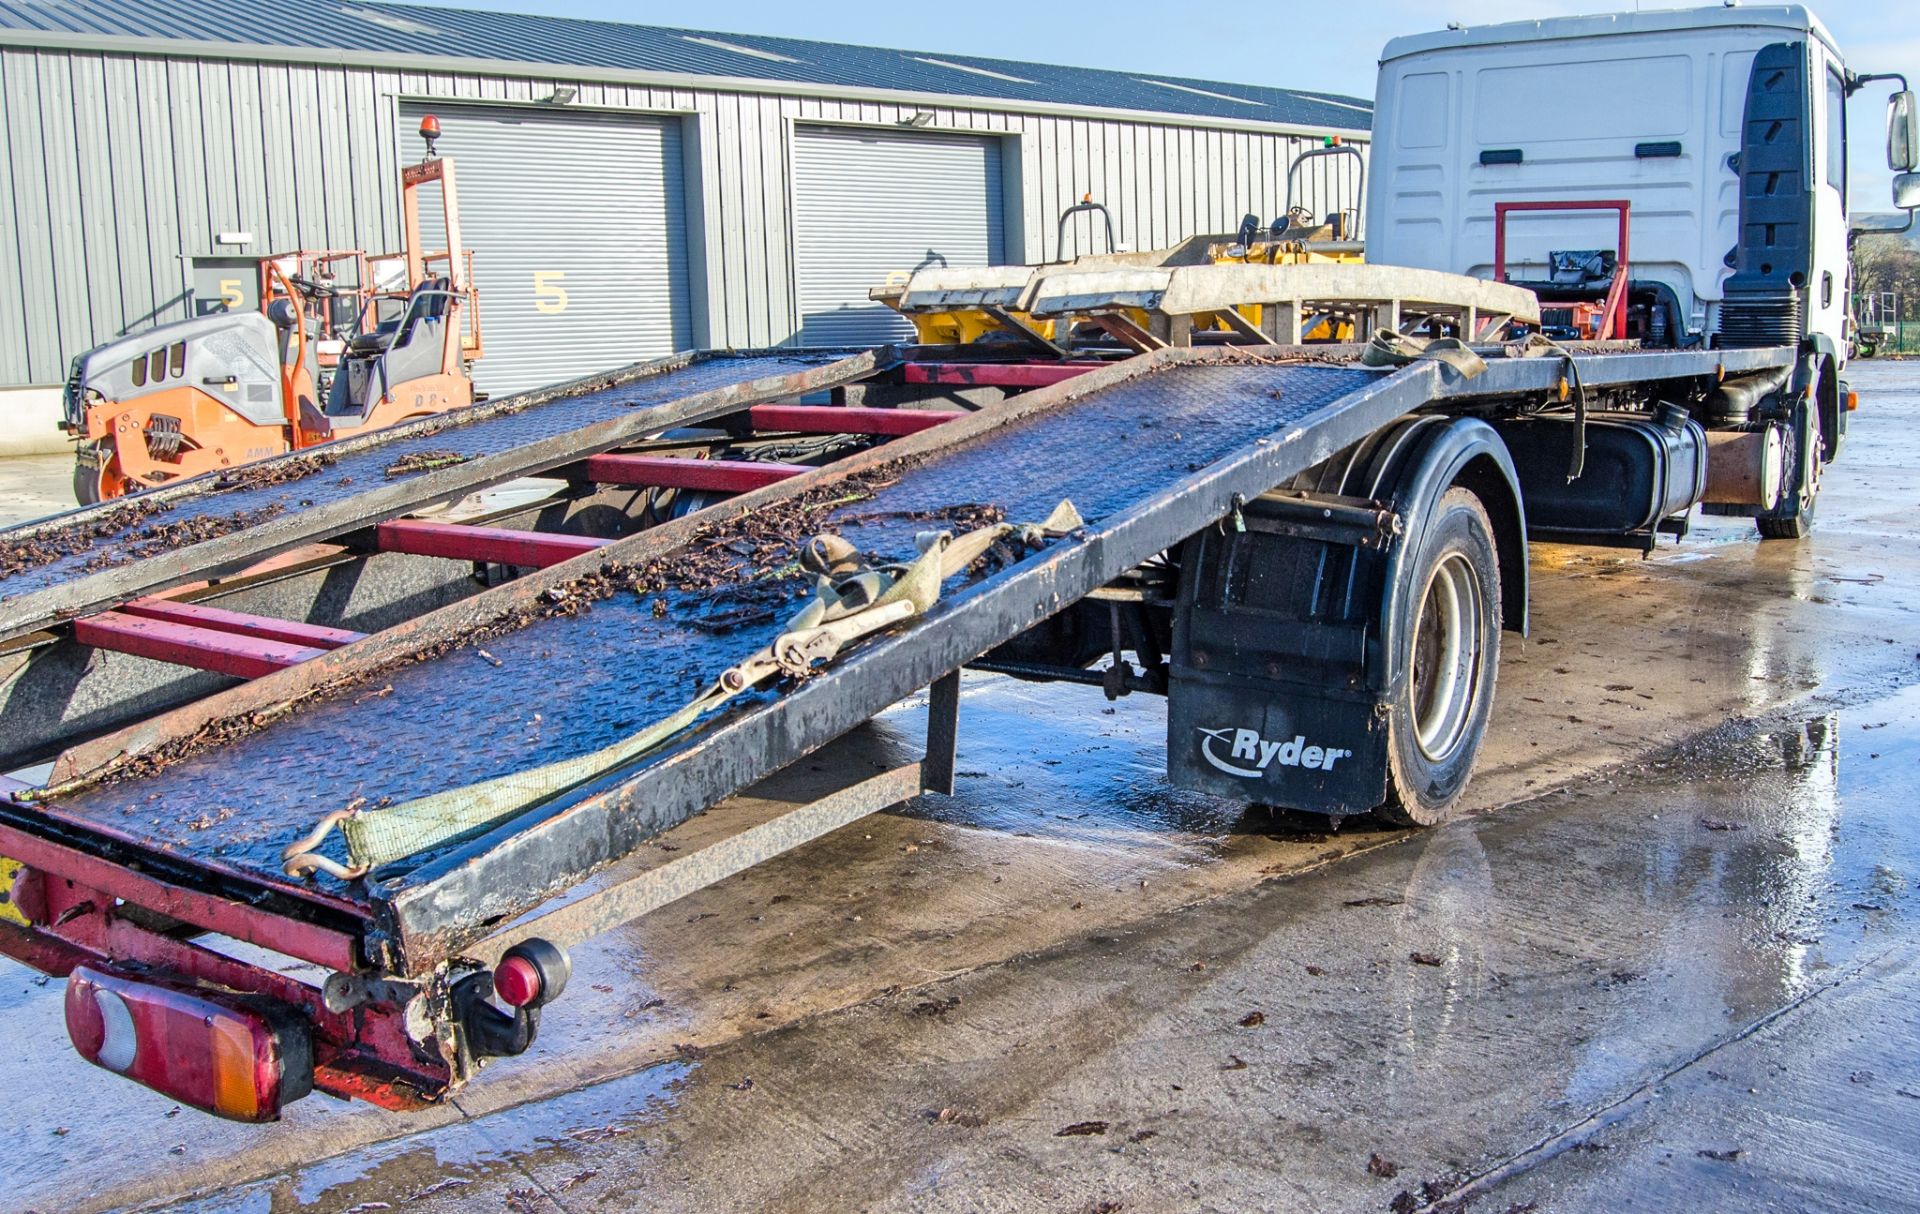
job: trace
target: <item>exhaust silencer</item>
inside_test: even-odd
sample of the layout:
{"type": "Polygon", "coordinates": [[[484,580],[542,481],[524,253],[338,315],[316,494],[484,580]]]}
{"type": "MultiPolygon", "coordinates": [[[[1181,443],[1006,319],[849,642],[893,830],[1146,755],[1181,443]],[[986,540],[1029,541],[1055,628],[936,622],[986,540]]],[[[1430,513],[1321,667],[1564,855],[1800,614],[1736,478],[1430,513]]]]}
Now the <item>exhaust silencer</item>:
{"type": "Polygon", "coordinates": [[[1773,510],[1780,498],[1785,474],[1785,454],[1783,437],[1779,426],[1770,424],[1761,429],[1735,432],[1713,431],[1707,432],[1708,452],[1706,487],[1702,501],[1709,503],[1773,510]]]}

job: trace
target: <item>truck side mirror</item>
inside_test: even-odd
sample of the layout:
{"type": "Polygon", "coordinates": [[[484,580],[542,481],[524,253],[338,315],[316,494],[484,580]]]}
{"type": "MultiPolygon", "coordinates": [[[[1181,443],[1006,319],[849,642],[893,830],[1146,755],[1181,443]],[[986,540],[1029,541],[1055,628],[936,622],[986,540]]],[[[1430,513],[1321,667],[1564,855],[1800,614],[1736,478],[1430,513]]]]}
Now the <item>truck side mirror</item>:
{"type": "Polygon", "coordinates": [[[1893,204],[1896,209],[1910,211],[1920,208],[1920,173],[1907,172],[1894,175],[1892,186],[1893,204]]]}
{"type": "Polygon", "coordinates": [[[1892,95],[1889,102],[1887,148],[1888,168],[1897,173],[1908,173],[1920,168],[1920,108],[1916,107],[1915,94],[1908,89],[1892,95]]]}

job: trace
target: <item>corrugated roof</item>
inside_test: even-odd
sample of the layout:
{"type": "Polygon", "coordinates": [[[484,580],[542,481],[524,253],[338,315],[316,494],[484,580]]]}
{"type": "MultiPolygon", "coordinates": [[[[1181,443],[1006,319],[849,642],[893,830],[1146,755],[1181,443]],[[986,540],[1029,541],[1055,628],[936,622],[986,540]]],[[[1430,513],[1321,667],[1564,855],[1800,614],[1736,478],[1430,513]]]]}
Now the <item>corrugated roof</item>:
{"type": "Polygon", "coordinates": [[[25,40],[93,45],[100,39],[186,42],[287,51],[307,48],[341,54],[397,54],[423,60],[501,61],[548,67],[725,78],[1132,111],[1344,130],[1365,130],[1372,120],[1369,101],[1343,95],[966,56],[938,51],[905,51],[767,36],[678,29],[602,21],[350,0],[0,0],[0,43],[25,40]]]}

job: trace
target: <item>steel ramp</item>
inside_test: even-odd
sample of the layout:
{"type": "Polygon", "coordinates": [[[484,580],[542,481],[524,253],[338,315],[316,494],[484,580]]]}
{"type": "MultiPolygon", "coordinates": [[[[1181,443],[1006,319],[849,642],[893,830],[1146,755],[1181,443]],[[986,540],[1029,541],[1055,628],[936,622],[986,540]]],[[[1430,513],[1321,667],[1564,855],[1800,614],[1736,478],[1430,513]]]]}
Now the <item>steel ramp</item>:
{"type": "MultiPolygon", "coordinates": [[[[744,786],[785,766],[1233,511],[1244,501],[1428,403],[1552,391],[1566,370],[1560,359],[1492,357],[1473,379],[1431,361],[1384,372],[1322,362],[1321,350],[1162,350],[1040,389],[669,522],[71,750],[55,764],[55,782],[86,778],[47,801],[0,805],[0,852],[20,859],[57,847],[101,889],[238,936],[267,923],[275,940],[306,932],[315,942],[289,951],[337,968],[342,949],[389,971],[420,974],[744,786]],[[768,641],[784,615],[738,616],[756,570],[783,567],[794,544],[832,530],[885,557],[910,555],[914,532],[989,506],[1015,521],[1038,521],[1065,497],[1089,519],[1086,528],[971,584],[957,582],[927,616],[855,648],[830,669],[787,692],[744,699],[627,768],[546,802],[483,835],[374,873],[372,881],[300,883],[279,873],[279,849],[356,796],[398,801],[588,751],[666,716],[715,673],[768,641]],[[582,613],[568,604],[611,567],[665,576],[702,563],[712,576],[677,589],[617,592],[582,613]],[[791,524],[768,545],[736,546],[758,518],[791,524]]],[[[1791,349],[1598,353],[1578,360],[1587,388],[1748,372],[1791,360],[1791,349]]]]}
{"type": "MultiPolygon", "coordinates": [[[[989,507],[1016,521],[1038,521],[1066,498],[1089,520],[1087,530],[947,598],[925,620],[871,643],[789,694],[753,696],[619,775],[542,807],[483,837],[375,874],[373,884],[318,883],[328,903],[365,903],[393,967],[415,973],[664,830],[799,757],[1230,511],[1234,494],[1253,495],[1431,398],[1440,369],[1428,364],[1392,373],[1216,352],[1174,351],[1103,369],[747,495],[710,514],[732,515],[803,499],[824,503],[798,533],[740,556],[731,575],[703,588],[616,594],[583,613],[555,615],[426,660],[389,664],[256,727],[248,717],[310,667],[343,670],[380,648],[425,643],[453,617],[424,619],[192,706],[200,723],[159,721],[62,759],[62,776],[113,760],[113,750],[163,746],[169,729],[239,735],[147,774],[76,793],[25,811],[47,823],[300,896],[303,887],[279,874],[279,851],[324,814],[360,797],[398,802],[588,751],[671,713],[716,672],[778,635],[785,612],[716,632],[712,622],[738,608],[745,582],[814,532],[835,531],[873,554],[911,556],[915,534],[966,507],[989,507]]],[[[591,571],[607,561],[688,560],[715,523],[693,515],[545,572],[591,571]]],[[[457,606],[470,622],[479,600],[538,592],[515,584],[457,606]]]]}

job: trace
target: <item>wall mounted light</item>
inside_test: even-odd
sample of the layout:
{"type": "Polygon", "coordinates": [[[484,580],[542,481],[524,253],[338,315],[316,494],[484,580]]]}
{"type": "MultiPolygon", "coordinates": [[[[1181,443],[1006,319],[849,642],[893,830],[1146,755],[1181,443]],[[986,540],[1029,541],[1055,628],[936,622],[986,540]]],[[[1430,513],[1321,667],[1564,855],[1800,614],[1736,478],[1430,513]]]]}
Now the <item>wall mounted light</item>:
{"type": "Polygon", "coordinates": [[[898,125],[915,128],[925,128],[934,122],[936,115],[930,111],[918,111],[909,117],[898,120],[898,125]]]}
{"type": "Polygon", "coordinates": [[[556,87],[552,95],[545,99],[545,104],[566,105],[574,101],[578,94],[578,89],[572,86],[561,85],[556,87]]]}

